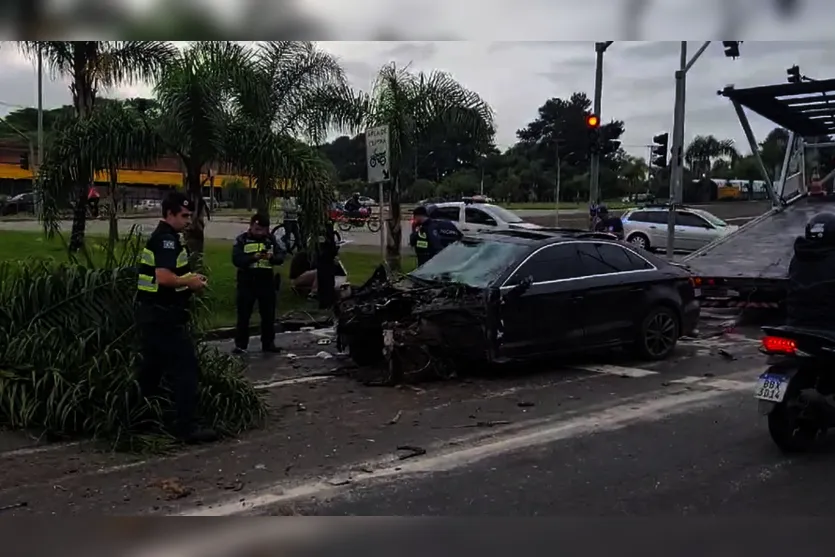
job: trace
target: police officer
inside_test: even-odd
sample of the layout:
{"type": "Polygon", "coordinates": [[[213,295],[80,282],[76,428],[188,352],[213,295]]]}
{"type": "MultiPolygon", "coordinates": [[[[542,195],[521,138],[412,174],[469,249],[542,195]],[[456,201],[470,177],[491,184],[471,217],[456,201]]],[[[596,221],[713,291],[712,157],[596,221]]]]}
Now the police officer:
{"type": "Polygon", "coordinates": [[[821,212],[812,217],[807,223],[804,236],[797,237],[794,244],[794,252],[788,268],[788,285],[786,301],[786,324],[791,326],[812,328],[832,331],[835,327],[835,213],[821,212]]]}
{"type": "Polygon", "coordinates": [[[158,394],[163,375],[167,376],[171,385],[176,408],[175,433],[182,441],[189,443],[207,442],[218,438],[215,431],[197,428],[196,420],[199,367],[194,345],[189,334],[189,302],[192,292],[202,291],[207,285],[206,277],[192,272],[188,252],[180,236],[181,231],[191,222],[192,202],[181,193],[172,192],[162,202],[162,220],[151,235],[142,251],[138,268],[137,319],[140,334],[142,360],[138,380],[142,395],[149,398],[158,394]]]}
{"type": "Polygon", "coordinates": [[[415,226],[410,237],[410,245],[414,248],[419,266],[427,262],[449,244],[459,240],[462,236],[461,232],[450,222],[442,220],[430,219],[427,207],[418,205],[413,211],[415,226]]]}
{"type": "Polygon", "coordinates": [[[250,317],[257,300],[260,318],[262,352],[279,353],[280,349],[274,345],[275,339],[276,285],[273,266],[282,264],[285,256],[284,248],[269,232],[269,219],[266,215],[256,214],[251,218],[249,230],[237,237],[232,252],[232,261],[237,269],[236,295],[237,319],[234,354],[245,354],[248,346],[250,317]]]}

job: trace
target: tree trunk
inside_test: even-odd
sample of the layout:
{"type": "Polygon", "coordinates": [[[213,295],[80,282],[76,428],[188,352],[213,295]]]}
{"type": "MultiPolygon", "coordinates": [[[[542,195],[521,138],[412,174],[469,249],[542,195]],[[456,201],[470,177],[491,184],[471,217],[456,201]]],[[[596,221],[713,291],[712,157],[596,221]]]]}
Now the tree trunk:
{"type": "Polygon", "coordinates": [[[118,222],[117,213],[118,207],[118,203],[116,198],[118,186],[117,182],[118,176],[116,166],[111,166],[109,170],[109,203],[110,207],[109,216],[109,225],[108,244],[111,251],[115,248],[115,244],[119,241],[118,222]]]}
{"type": "Polygon", "coordinates": [[[68,247],[69,251],[74,253],[80,251],[84,246],[86,222],[87,198],[87,187],[86,182],[82,182],[77,185],[78,191],[77,199],[74,205],[72,227],[70,241],[68,247]]]}
{"type": "Polygon", "coordinates": [[[386,223],[387,227],[386,261],[392,271],[400,271],[402,267],[401,264],[401,254],[400,250],[402,238],[401,221],[400,182],[398,173],[393,176],[392,184],[389,203],[389,218],[386,223]]]}
{"type": "Polygon", "coordinates": [[[269,204],[270,192],[270,180],[265,177],[261,176],[256,178],[255,182],[256,188],[256,208],[257,212],[269,215],[270,203],[269,204]]]}
{"type": "Polygon", "coordinates": [[[203,201],[201,176],[199,169],[189,169],[186,176],[187,184],[187,193],[193,204],[193,210],[192,223],[185,232],[186,245],[191,252],[198,255],[197,262],[197,266],[202,266],[202,255],[204,251],[205,237],[205,205],[203,201]]]}

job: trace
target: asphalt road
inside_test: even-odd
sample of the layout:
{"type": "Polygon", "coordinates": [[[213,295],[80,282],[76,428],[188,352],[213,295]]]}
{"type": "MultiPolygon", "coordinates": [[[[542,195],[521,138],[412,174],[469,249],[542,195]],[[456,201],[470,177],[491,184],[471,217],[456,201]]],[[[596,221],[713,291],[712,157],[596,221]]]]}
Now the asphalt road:
{"type": "MultiPolygon", "coordinates": [[[[41,445],[21,436],[1,434],[0,458],[5,472],[0,487],[0,507],[26,501],[27,507],[8,510],[6,515],[95,515],[106,514],[201,515],[463,515],[668,516],[721,515],[732,516],[819,515],[827,513],[835,490],[831,480],[831,448],[805,457],[786,458],[772,445],[752,397],[753,381],[765,365],[757,350],[757,328],[743,328],[711,338],[683,340],[673,358],[659,363],[635,362],[617,354],[518,367],[497,374],[475,373],[464,379],[399,389],[365,387],[345,375],[329,375],[341,362],[327,331],[280,335],[280,342],[292,356],[251,354],[248,375],[275,409],[265,428],[219,444],[158,457],[115,454],[84,445],[41,445]]],[[[716,321],[701,325],[705,335],[719,330],[728,323],[716,321]]]]}
{"type": "MultiPolygon", "coordinates": [[[[742,224],[766,211],[769,204],[760,202],[747,202],[735,203],[727,202],[704,205],[700,206],[733,224],[742,224]]],[[[247,228],[247,219],[240,217],[229,217],[219,214],[206,223],[206,237],[211,239],[232,240],[247,228]]],[[[372,233],[366,229],[355,229],[349,232],[341,233],[344,239],[358,246],[380,246],[380,233],[372,233]]],[[[559,213],[559,226],[570,228],[587,228],[588,222],[586,210],[564,210],[559,213]]],[[[555,226],[554,211],[530,210],[515,211],[527,221],[546,226],[555,226]]],[[[37,221],[0,220],[0,230],[36,231],[42,229],[37,221]]],[[[119,222],[120,231],[127,232],[134,226],[139,226],[146,231],[151,230],[159,220],[155,217],[148,218],[124,219],[119,222]]],[[[93,234],[107,234],[107,221],[96,220],[88,222],[88,231],[93,234]]],[[[401,242],[404,247],[408,246],[408,235],[405,226],[401,242]]],[[[71,221],[63,221],[60,226],[64,230],[70,230],[71,221]]]]}

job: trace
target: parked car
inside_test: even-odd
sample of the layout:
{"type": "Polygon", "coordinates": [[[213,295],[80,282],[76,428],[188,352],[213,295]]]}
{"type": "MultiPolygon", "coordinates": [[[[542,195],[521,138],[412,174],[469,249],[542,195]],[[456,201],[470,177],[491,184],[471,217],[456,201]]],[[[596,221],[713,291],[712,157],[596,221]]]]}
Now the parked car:
{"type": "Polygon", "coordinates": [[[429,206],[429,216],[434,219],[439,219],[451,221],[464,233],[488,232],[498,230],[516,229],[537,230],[544,228],[538,225],[524,221],[521,217],[510,211],[499,206],[485,203],[461,201],[440,203],[429,206]]]}
{"type": "MultiPolygon", "coordinates": [[[[728,224],[714,215],[701,209],[683,207],[675,211],[675,251],[694,251],[738,229],[738,226],[728,224]]],[[[626,241],[638,247],[648,250],[665,247],[667,242],[668,220],[669,209],[665,206],[649,206],[631,210],[621,216],[624,227],[624,237],[626,241]]]]}
{"type": "Polygon", "coordinates": [[[0,208],[0,215],[7,216],[22,213],[35,213],[35,197],[33,192],[25,192],[10,197],[4,202],[0,208]]]}
{"type": "Polygon", "coordinates": [[[161,201],[157,199],[143,199],[134,205],[134,210],[140,211],[144,211],[159,210],[161,207],[161,201]]]}
{"type": "Polygon", "coordinates": [[[404,278],[381,280],[381,270],[339,306],[338,332],[341,345],[347,347],[358,365],[371,365],[388,356],[401,365],[450,367],[465,367],[480,362],[501,362],[626,346],[645,359],[662,360],[672,353],[680,336],[692,334],[700,315],[690,274],[682,267],[602,234],[577,231],[506,230],[469,237],[448,247],[404,278]]]}
{"type": "MultiPolygon", "coordinates": [[[[374,207],[378,206],[377,201],[370,197],[366,196],[360,196],[359,200],[360,204],[364,207],[374,207]]],[[[347,202],[347,200],[342,202],[343,204],[347,202]]]]}

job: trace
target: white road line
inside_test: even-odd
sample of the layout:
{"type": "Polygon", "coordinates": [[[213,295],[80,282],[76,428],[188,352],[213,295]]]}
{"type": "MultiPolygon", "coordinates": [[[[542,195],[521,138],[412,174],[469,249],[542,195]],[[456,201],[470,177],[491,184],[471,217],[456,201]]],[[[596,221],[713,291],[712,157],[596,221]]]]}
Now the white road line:
{"type": "Polygon", "coordinates": [[[81,445],[81,442],[72,442],[68,443],[60,443],[29,447],[25,447],[2,452],[0,452],[0,458],[11,458],[58,451],[79,446],[81,445]]]}
{"type": "Polygon", "coordinates": [[[318,375],[316,376],[308,376],[285,379],[269,382],[256,383],[252,386],[257,390],[263,390],[292,385],[323,381],[332,379],[336,376],[326,375],[318,375]]]}
{"type": "MultiPolygon", "coordinates": [[[[741,380],[724,380],[720,388],[667,395],[654,399],[634,400],[598,412],[563,420],[558,420],[505,434],[499,433],[485,442],[467,445],[447,443],[447,447],[459,447],[434,455],[403,462],[390,458],[371,465],[375,472],[352,474],[348,483],[325,479],[299,484],[274,484],[250,493],[242,500],[240,495],[213,506],[195,507],[176,514],[180,516],[228,516],[242,514],[273,505],[302,499],[331,497],[357,488],[359,484],[390,482],[418,474],[426,474],[463,468],[488,458],[502,456],[521,449],[537,447],[589,434],[614,431],[637,424],[651,422],[710,406],[729,393],[753,389],[754,383],[743,379],[752,375],[749,370],[732,376],[741,380]]],[[[366,462],[345,468],[351,470],[370,467],[366,462]]]]}
{"type": "Polygon", "coordinates": [[[610,365],[585,365],[583,366],[572,366],[573,368],[594,373],[613,375],[623,377],[627,377],[638,378],[656,375],[660,372],[639,368],[625,367],[610,365]]]}

